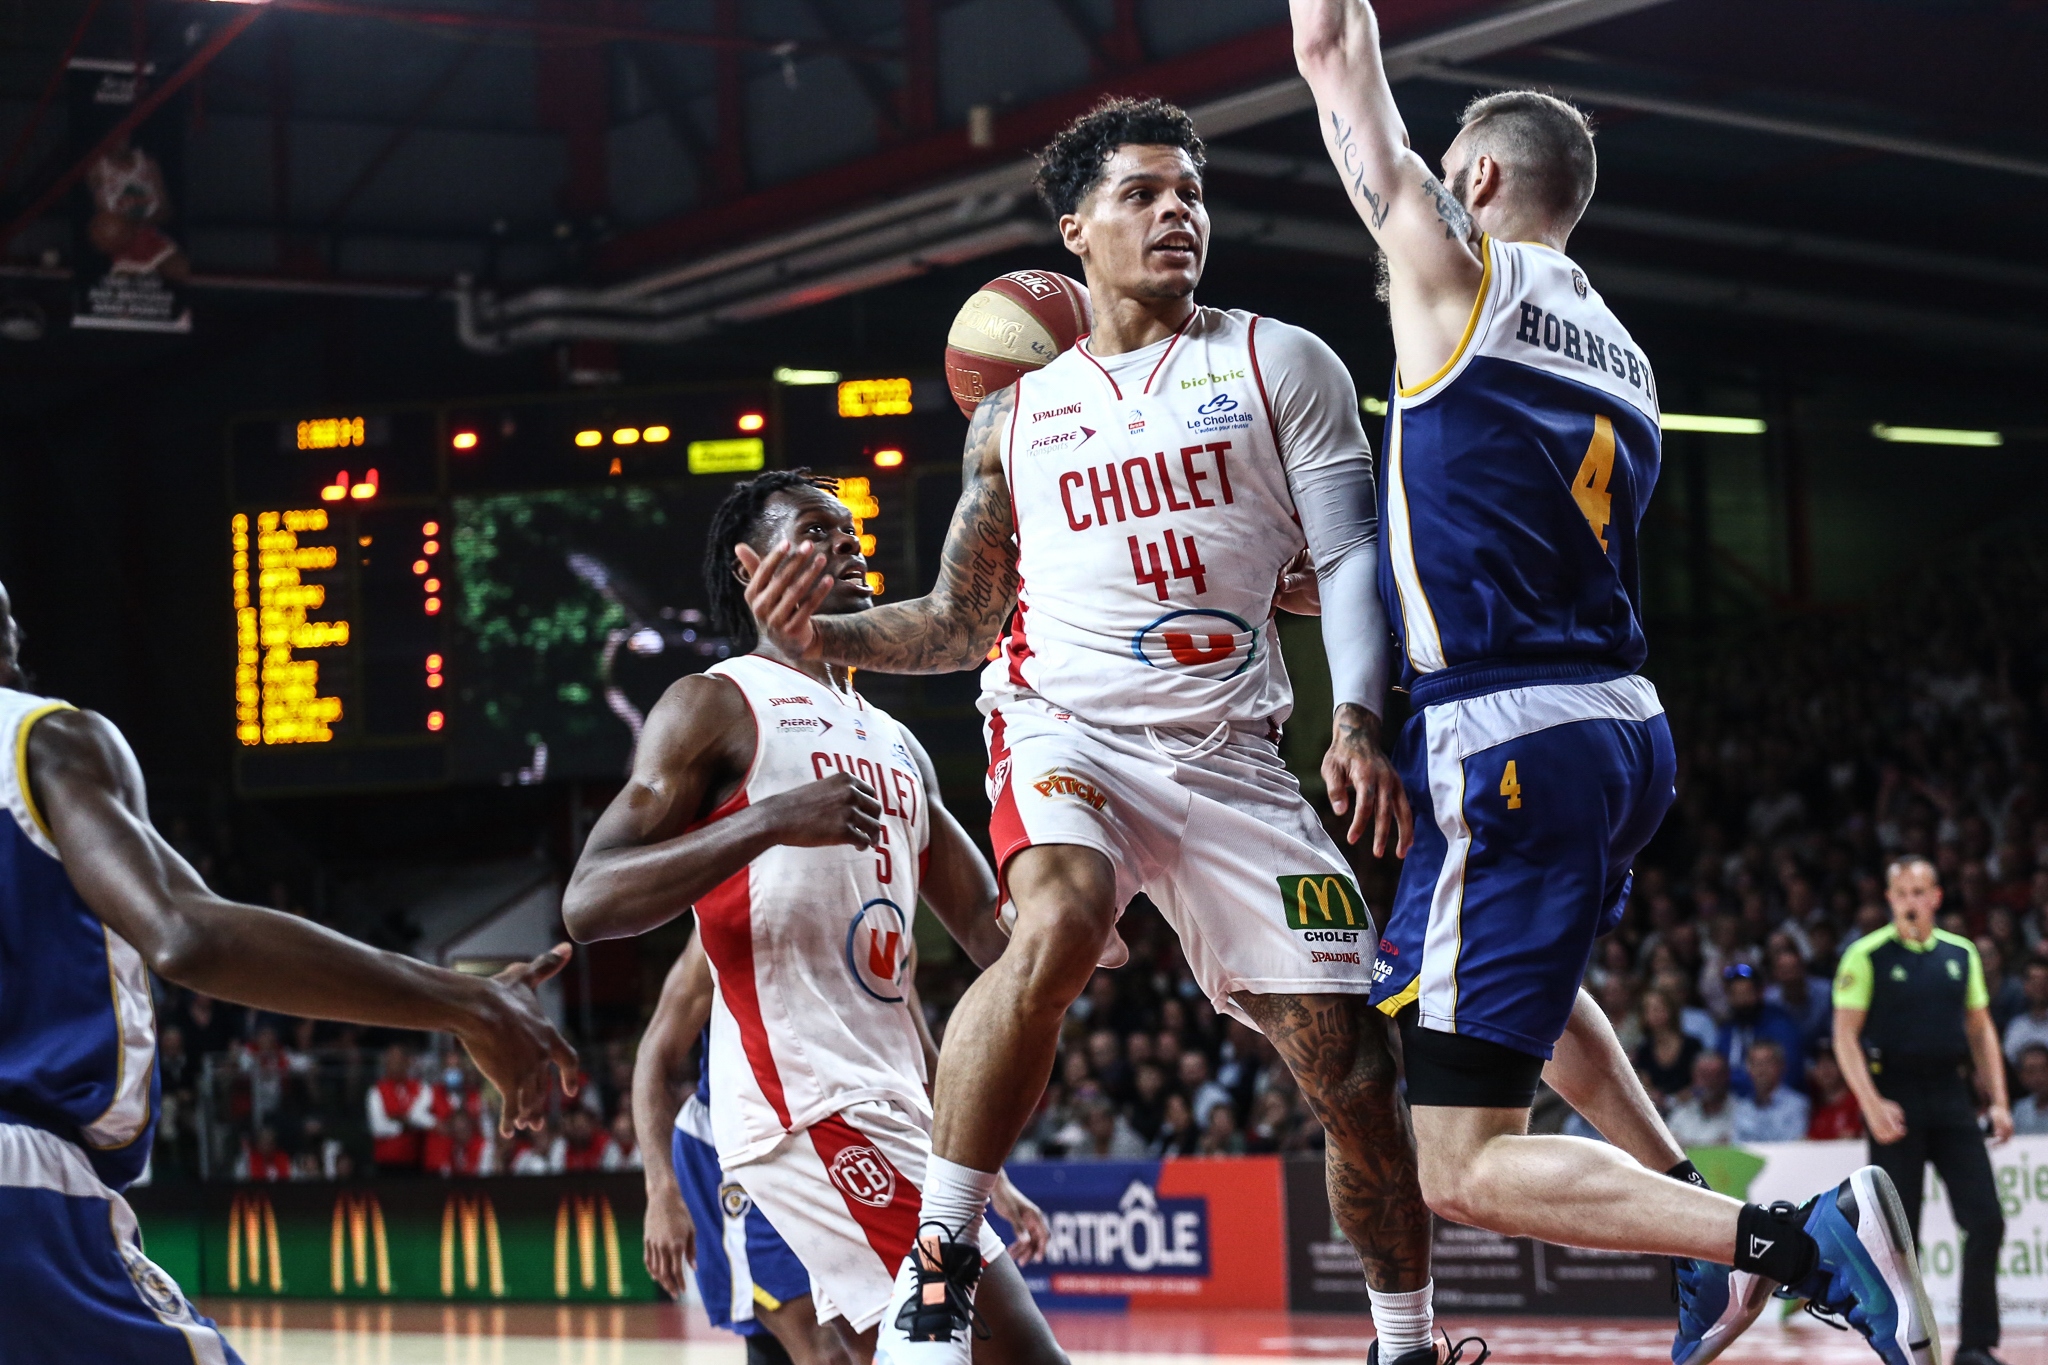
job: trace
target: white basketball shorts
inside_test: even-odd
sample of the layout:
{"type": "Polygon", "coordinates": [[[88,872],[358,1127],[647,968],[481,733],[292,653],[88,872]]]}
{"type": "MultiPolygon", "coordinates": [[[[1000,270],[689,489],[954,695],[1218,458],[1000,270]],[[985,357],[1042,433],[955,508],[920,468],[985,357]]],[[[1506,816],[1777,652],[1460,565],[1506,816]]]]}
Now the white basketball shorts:
{"type": "MultiPolygon", "coordinates": [[[[728,1169],[808,1271],[819,1322],[841,1315],[855,1331],[864,1331],[880,1322],[898,1274],[915,1241],[931,1140],[926,1128],[906,1112],[884,1101],[856,1104],[789,1136],[765,1156],[728,1169]]],[[[984,1262],[1006,1254],[1002,1239],[984,1222],[980,1238],[984,1262]]]]}
{"type": "Polygon", "coordinates": [[[1034,845],[1080,845],[1100,851],[1116,869],[1118,906],[1143,891],[1177,932],[1194,976],[1214,1008],[1252,1025],[1231,994],[1361,994],[1369,991],[1377,938],[1372,919],[1342,855],[1281,760],[1274,739],[1259,731],[1234,730],[1211,751],[1200,733],[1100,728],[1034,697],[1007,701],[989,713],[991,835],[1000,878],[1014,855],[1034,845]]]}

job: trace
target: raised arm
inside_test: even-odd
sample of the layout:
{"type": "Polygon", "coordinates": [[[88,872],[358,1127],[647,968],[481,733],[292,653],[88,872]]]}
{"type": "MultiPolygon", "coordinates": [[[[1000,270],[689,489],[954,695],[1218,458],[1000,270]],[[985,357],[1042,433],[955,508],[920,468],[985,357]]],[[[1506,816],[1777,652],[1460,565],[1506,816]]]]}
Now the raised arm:
{"type": "Polygon", "coordinates": [[[1001,954],[1009,941],[996,920],[998,889],[993,872],[977,846],[943,802],[933,764],[920,742],[905,729],[903,734],[921,776],[926,794],[931,828],[929,858],[921,882],[921,896],[978,968],[986,970],[1001,954]]]}
{"type": "Polygon", "coordinates": [[[564,895],[563,914],[571,936],[580,942],[635,936],[670,921],[769,848],[782,845],[872,847],[878,831],[881,805],[871,787],[840,772],[699,826],[723,791],[735,790],[752,764],[756,732],[750,709],[736,686],[721,678],[695,674],[674,683],[648,715],[629,780],[593,828],[564,895]]]}
{"type": "Polygon", "coordinates": [[[710,1016],[713,981],[700,936],[695,935],[672,967],[638,1049],[633,1076],[632,1101],[635,1130],[640,1136],[647,1196],[644,1255],[649,1274],[673,1296],[680,1298],[685,1291],[684,1266],[694,1267],[696,1231],[676,1180],[670,1134],[696,1076],[689,1057],[710,1016]]]}
{"type": "Polygon", "coordinates": [[[1395,338],[1404,373],[1412,383],[1437,369],[1454,351],[1469,319],[1483,274],[1473,223],[1467,211],[1412,148],[1385,72],[1376,13],[1368,0],[1290,0],[1297,66],[1314,94],[1323,138],[1349,198],[1386,257],[1395,338]]]}
{"type": "Polygon", "coordinates": [[[778,544],[762,557],[743,544],[736,551],[750,575],[745,598],[764,634],[793,655],[899,674],[945,673],[972,668],[984,661],[1016,602],[1017,544],[1002,456],[1016,399],[1014,386],[985,398],[976,408],[965,443],[962,490],[944,546],[937,581],[928,595],[848,615],[812,616],[823,591],[824,553],[778,544]]]}
{"type": "Polygon", "coordinates": [[[77,893],[102,922],[136,949],[155,974],[200,993],[271,1012],[371,1025],[455,1033],[506,1100],[503,1128],[538,1126],[546,1109],[551,1059],[567,1082],[577,1074],[576,1054],[541,1012],[531,987],[551,977],[568,959],[566,945],[488,981],[373,948],[293,915],[228,901],[215,893],[149,823],[143,775],[118,729],[95,713],[65,710],[47,716],[28,733],[29,782],[37,808],[77,893]]]}

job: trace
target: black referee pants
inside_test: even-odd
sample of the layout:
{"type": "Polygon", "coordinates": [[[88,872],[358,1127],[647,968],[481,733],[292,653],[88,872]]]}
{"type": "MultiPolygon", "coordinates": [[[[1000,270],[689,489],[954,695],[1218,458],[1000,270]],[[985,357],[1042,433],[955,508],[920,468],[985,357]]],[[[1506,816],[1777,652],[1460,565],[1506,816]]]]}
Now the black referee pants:
{"type": "Polygon", "coordinates": [[[1947,1188],[1955,1219],[1962,1233],[1959,1349],[1990,1349],[2001,1341],[1996,1279],[2005,1226],[1993,1170],[1967,1082],[1952,1074],[1937,1078],[1895,1079],[1896,1094],[1880,1081],[1880,1092],[1899,1103],[1905,1112],[1906,1137],[1893,1144],[1868,1143],[1869,1161],[1886,1171],[1896,1186],[1917,1243],[1919,1236],[1925,1167],[1930,1161],[1947,1188]]]}

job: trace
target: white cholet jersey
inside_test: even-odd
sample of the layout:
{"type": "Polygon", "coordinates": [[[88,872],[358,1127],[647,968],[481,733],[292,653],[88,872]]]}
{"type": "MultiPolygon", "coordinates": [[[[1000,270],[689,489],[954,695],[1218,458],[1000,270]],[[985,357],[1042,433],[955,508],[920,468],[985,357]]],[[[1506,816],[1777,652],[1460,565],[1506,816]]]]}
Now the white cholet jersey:
{"type": "Polygon", "coordinates": [[[864,1100],[889,1100],[929,1123],[925,1057],[909,1004],[911,933],[930,830],[925,786],[901,728],[888,714],[776,661],[747,654],[707,670],[741,688],[758,733],[753,763],[740,790],[704,820],[705,824],[840,771],[855,775],[876,791],[883,805],[882,838],[875,848],[779,846],[768,850],[700,900],[694,908],[716,984],[710,1027],[711,1123],[716,1150],[727,1167],[757,1158],[821,1119],[864,1100]]]}
{"type": "Polygon", "coordinates": [[[1096,725],[1140,727],[1266,726],[1284,721],[1292,708],[1292,688],[1272,629],[1276,583],[1283,566],[1307,544],[1296,505],[1297,477],[1321,464],[1370,463],[1349,375],[1328,347],[1307,331],[1240,311],[1197,308],[1174,337],[1104,360],[1080,343],[1020,381],[1003,452],[1013,504],[1021,583],[1011,628],[983,675],[983,713],[1033,694],[1096,725]]]}

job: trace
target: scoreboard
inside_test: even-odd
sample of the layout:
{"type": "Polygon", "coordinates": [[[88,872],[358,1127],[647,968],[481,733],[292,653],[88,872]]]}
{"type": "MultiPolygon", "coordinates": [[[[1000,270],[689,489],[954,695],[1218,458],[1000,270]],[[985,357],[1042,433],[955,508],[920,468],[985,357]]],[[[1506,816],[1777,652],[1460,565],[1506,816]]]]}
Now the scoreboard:
{"type": "Polygon", "coordinates": [[[732,649],[706,622],[702,562],[710,516],[735,481],[763,468],[806,466],[840,478],[879,592],[915,581],[915,460],[921,442],[954,468],[961,422],[938,389],[913,417],[906,392],[880,421],[842,419],[831,388],[793,388],[766,381],[369,410],[273,413],[237,419],[229,428],[226,569],[233,624],[232,706],[224,722],[242,791],[257,792],[623,776],[647,710],[675,678],[707,667],[732,649]]]}

